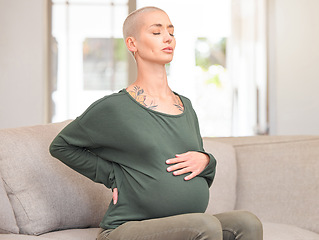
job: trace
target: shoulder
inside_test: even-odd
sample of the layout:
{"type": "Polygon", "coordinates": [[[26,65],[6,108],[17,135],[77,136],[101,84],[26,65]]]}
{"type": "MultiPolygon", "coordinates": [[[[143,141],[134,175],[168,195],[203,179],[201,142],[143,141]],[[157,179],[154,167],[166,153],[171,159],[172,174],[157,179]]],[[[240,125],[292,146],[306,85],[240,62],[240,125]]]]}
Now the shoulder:
{"type": "Polygon", "coordinates": [[[127,98],[126,94],[122,91],[119,92],[108,95],[107,95],[102,98],[99,99],[93,103],[83,112],[81,116],[79,116],[79,119],[85,118],[89,116],[93,115],[96,117],[100,115],[105,115],[105,113],[110,113],[115,110],[119,108],[123,105],[127,99],[127,98]]]}
{"type": "Polygon", "coordinates": [[[174,93],[178,96],[179,96],[184,106],[192,108],[192,105],[191,100],[183,95],[179,94],[175,92],[174,93]]]}
{"type": "Polygon", "coordinates": [[[195,119],[197,121],[198,121],[196,112],[194,108],[193,107],[191,100],[189,98],[179,94],[175,92],[173,92],[179,96],[184,106],[185,112],[186,110],[186,115],[191,117],[195,119]]]}

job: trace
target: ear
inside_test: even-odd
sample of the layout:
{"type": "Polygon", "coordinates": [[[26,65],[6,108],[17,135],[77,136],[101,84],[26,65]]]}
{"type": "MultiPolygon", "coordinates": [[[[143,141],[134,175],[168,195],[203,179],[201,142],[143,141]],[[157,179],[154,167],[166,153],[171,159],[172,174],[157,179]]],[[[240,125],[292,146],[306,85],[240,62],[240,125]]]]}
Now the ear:
{"type": "Polygon", "coordinates": [[[127,47],[130,52],[136,52],[137,50],[136,43],[136,39],[133,37],[128,37],[125,42],[127,47]]]}

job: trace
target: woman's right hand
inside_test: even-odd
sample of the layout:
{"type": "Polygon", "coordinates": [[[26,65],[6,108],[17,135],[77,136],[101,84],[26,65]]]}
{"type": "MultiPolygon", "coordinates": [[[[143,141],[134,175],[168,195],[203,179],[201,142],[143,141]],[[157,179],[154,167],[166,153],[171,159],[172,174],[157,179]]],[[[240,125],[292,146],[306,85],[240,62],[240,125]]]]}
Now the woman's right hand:
{"type": "Polygon", "coordinates": [[[117,203],[118,199],[118,190],[119,189],[115,188],[113,190],[113,204],[115,205],[117,203]]]}

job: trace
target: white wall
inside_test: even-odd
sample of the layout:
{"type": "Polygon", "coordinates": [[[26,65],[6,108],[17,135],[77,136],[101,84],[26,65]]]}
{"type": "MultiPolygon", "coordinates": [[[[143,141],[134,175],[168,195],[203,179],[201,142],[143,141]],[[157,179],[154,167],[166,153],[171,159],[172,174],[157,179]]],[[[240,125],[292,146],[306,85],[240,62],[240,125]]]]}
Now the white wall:
{"type": "Polygon", "coordinates": [[[270,134],[275,135],[310,134],[319,134],[319,43],[319,0],[269,0],[269,102],[270,128],[270,134]]]}
{"type": "MultiPolygon", "coordinates": [[[[319,0],[269,0],[269,102],[270,134],[319,134],[319,96],[318,92],[319,86],[319,0]]],[[[48,59],[48,8],[49,0],[0,0],[0,128],[14,127],[46,123],[48,119],[47,63],[48,59]]]]}
{"type": "Polygon", "coordinates": [[[48,33],[48,0],[0,0],[0,128],[5,128],[22,126],[40,124],[47,122],[47,98],[47,89],[48,33]]]}

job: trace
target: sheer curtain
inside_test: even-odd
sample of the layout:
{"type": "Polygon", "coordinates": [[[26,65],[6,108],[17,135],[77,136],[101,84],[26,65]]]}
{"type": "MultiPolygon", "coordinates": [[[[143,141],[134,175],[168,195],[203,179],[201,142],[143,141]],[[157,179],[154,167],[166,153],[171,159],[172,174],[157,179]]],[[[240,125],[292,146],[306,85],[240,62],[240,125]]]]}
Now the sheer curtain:
{"type": "Polygon", "coordinates": [[[264,134],[268,134],[268,117],[267,110],[268,106],[267,93],[267,48],[266,33],[267,29],[266,22],[266,17],[267,9],[266,0],[232,0],[231,5],[231,35],[228,41],[228,67],[233,87],[233,100],[232,135],[237,136],[264,134]]]}

